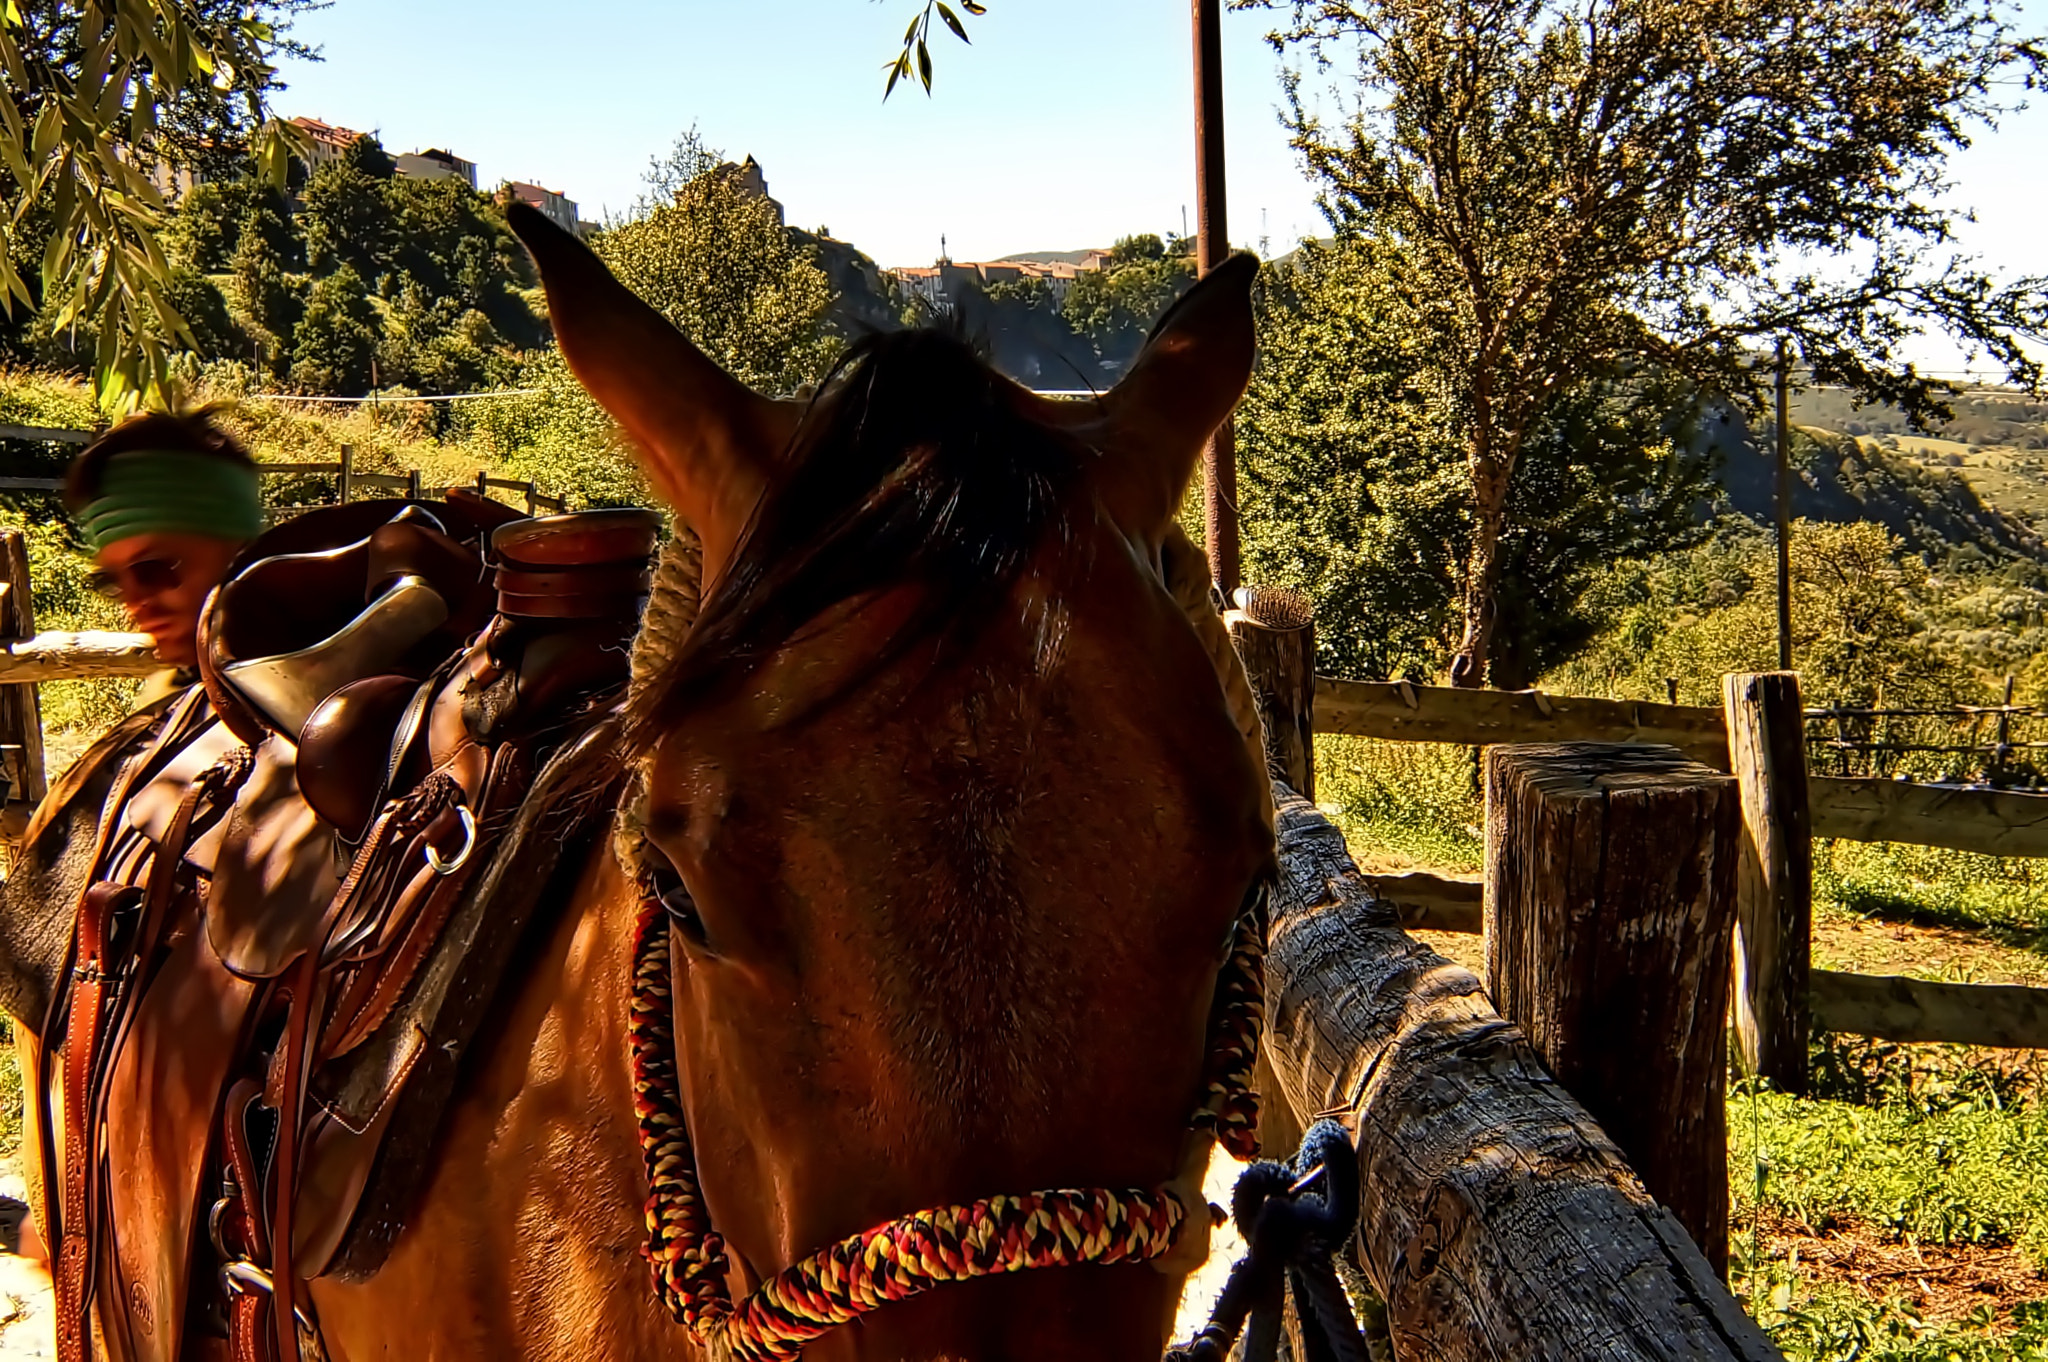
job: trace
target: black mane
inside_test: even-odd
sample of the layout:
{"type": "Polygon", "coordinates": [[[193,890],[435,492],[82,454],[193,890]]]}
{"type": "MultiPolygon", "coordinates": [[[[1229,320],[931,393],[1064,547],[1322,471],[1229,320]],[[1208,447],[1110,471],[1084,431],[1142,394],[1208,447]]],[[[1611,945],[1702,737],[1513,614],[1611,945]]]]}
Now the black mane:
{"type": "Polygon", "coordinates": [[[836,603],[889,586],[912,583],[923,587],[917,608],[872,666],[878,669],[917,642],[944,630],[948,644],[960,649],[991,618],[1048,532],[1068,537],[1068,511],[1086,450],[1019,413],[1005,396],[1006,383],[964,341],[934,329],[916,329],[868,336],[852,345],[820,388],[791,446],[788,474],[764,499],[680,652],[649,688],[629,723],[636,748],[651,743],[691,706],[740,682],[805,624],[836,603]]]}

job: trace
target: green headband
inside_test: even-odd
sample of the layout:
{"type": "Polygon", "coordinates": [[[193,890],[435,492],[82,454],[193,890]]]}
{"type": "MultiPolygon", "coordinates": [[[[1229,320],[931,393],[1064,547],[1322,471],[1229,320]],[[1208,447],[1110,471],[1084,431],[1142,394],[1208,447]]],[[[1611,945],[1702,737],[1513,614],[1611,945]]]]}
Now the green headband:
{"type": "Polygon", "coordinates": [[[100,478],[99,496],[85,506],[78,517],[89,548],[94,553],[116,542],[148,533],[181,533],[202,535],[237,542],[253,539],[263,528],[257,476],[252,468],[231,460],[192,451],[134,450],[111,456],[100,478]]]}

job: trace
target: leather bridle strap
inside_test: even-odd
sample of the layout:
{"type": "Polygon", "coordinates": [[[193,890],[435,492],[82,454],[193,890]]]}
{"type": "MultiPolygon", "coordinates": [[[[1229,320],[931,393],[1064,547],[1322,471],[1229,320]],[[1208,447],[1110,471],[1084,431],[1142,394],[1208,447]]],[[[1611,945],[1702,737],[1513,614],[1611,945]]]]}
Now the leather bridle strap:
{"type": "Polygon", "coordinates": [[[85,1362],[89,1349],[86,1315],[92,1255],[91,1214],[88,1204],[89,1187],[96,1172],[93,1089],[93,1074],[106,1017],[113,965],[109,955],[111,925],[116,911],[140,902],[143,891],[130,886],[96,882],[83,895],[76,925],[78,952],[64,1046],[64,1087],[62,1110],[64,1148],[61,1223],[56,1280],[57,1306],[56,1330],[59,1362],[85,1362]]]}

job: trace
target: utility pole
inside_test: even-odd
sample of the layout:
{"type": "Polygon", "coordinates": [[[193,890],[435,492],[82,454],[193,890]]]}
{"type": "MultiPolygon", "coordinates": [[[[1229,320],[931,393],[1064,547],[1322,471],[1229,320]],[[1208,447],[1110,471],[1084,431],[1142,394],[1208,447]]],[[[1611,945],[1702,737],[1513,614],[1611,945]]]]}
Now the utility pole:
{"type": "MultiPolygon", "coordinates": [[[[1223,0],[1192,0],[1197,189],[1197,264],[1204,275],[1228,257],[1228,240],[1225,177],[1224,115],[1220,18],[1223,0]]],[[[1233,426],[1227,418],[1211,439],[1203,457],[1206,543],[1214,584],[1227,600],[1239,584],[1240,570],[1233,426]]]]}
{"type": "Polygon", "coordinates": [[[1790,425],[1788,411],[1789,366],[1787,345],[1782,338],[1777,342],[1775,385],[1776,411],[1776,522],[1778,637],[1779,671],[1792,671],[1791,610],[1789,544],[1790,539],[1792,486],[1789,451],[1790,425]]]}

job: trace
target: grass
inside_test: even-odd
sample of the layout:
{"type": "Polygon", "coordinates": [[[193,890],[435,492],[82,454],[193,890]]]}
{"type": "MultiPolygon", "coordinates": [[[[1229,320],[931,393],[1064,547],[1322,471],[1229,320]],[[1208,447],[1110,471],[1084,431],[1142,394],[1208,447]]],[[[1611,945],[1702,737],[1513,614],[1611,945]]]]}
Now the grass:
{"type": "MultiPolygon", "coordinates": [[[[1792,1362],[1980,1362],[2048,1356],[2048,1118],[2048,1067],[2040,1055],[1821,1036],[1814,1048],[1815,1099],[1737,1091],[1729,1103],[1734,1287],[1792,1362]]],[[[1863,961],[1830,959],[1862,933],[1888,949],[1870,968],[1966,977],[2022,975],[2048,956],[2048,883],[2032,863],[1907,846],[1816,842],[1816,963],[1853,969],[1863,961]]],[[[1316,739],[1318,797],[1365,869],[1475,872],[1483,862],[1483,814],[1470,749],[1326,736],[1316,739]]]]}
{"type": "Polygon", "coordinates": [[[1814,1098],[1803,1100],[1741,1084],[1729,1099],[1732,1283],[1755,1317],[1794,1362],[1871,1358],[1902,1362],[2048,1356],[2048,1113],[2039,1100],[2047,1089],[2040,1057],[1822,1036],[1814,1044],[1814,1098]]]}
{"type": "Polygon", "coordinates": [[[1345,835],[1354,856],[1369,871],[1393,871],[1417,867],[1462,872],[1478,871],[1484,857],[1484,813],[1473,752],[1467,748],[1323,735],[1315,739],[1316,788],[1320,806],[1345,835]]]}

